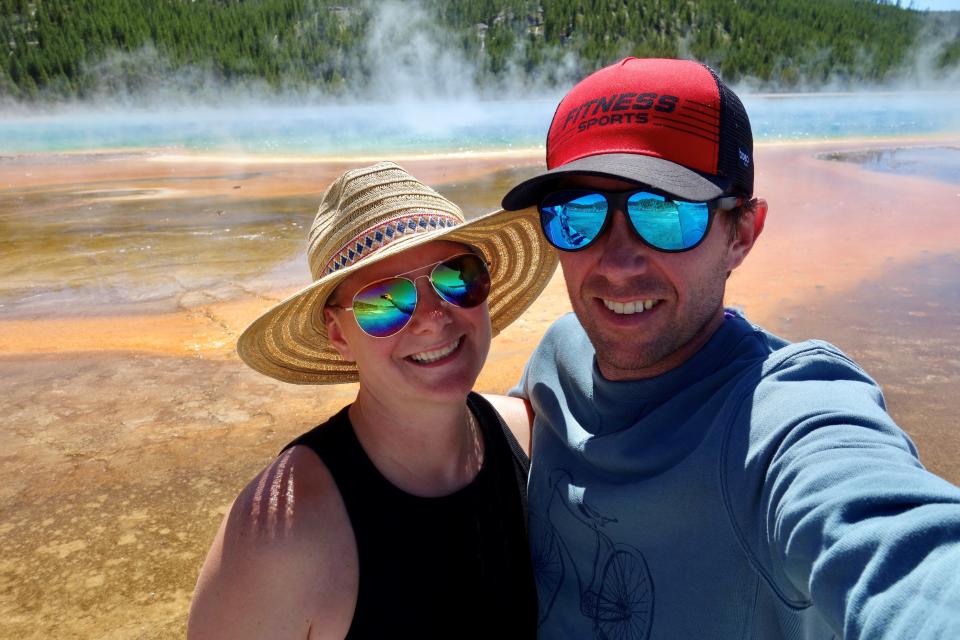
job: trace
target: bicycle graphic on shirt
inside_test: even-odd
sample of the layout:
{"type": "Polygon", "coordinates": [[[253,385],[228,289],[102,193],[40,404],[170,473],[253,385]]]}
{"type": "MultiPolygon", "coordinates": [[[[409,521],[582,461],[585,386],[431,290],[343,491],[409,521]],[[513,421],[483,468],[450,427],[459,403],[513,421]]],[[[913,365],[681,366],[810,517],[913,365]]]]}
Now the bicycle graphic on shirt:
{"type": "Polygon", "coordinates": [[[569,500],[565,494],[572,485],[572,475],[566,469],[557,469],[549,478],[549,496],[544,518],[535,513],[530,513],[530,528],[533,538],[532,551],[539,598],[539,624],[543,623],[550,612],[568,570],[572,570],[576,579],[580,596],[580,612],[593,622],[593,637],[604,640],[645,640],[650,632],[653,610],[653,587],[643,554],[631,546],[614,542],[603,530],[606,525],[617,520],[605,517],[581,500],[569,500]],[[582,558],[590,556],[583,554],[579,560],[571,553],[554,522],[560,522],[559,518],[568,519],[567,525],[586,527],[594,532],[596,541],[591,568],[582,558]]]}

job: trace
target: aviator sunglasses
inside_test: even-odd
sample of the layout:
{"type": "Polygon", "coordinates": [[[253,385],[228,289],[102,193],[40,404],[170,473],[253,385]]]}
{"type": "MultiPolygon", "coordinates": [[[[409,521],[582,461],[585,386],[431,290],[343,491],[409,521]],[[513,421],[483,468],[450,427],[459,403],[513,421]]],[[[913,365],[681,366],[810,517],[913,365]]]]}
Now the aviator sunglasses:
{"type": "Polygon", "coordinates": [[[485,261],[477,255],[470,253],[457,255],[395,276],[375,281],[361,288],[354,296],[350,307],[341,307],[332,303],[327,306],[352,311],[359,327],[368,335],[379,338],[389,337],[398,333],[408,324],[415,310],[418,299],[416,281],[426,276],[433,289],[442,300],[461,308],[470,308],[481,304],[487,299],[491,284],[491,279],[485,261]],[[430,273],[412,279],[404,276],[430,267],[430,273]]]}
{"type": "Polygon", "coordinates": [[[543,233],[553,246],[563,251],[578,251],[591,245],[603,232],[609,223],[611,211],[618,209],[625,213],[631,226],[642,242],[658,251],[667,252],[681,252],[691,250],[700,244],[708,233],[714,212],[718,210],[731,210],[742,204],[745,199],[735,196],[728,196],[708,201],[690,202],[643,190],[612,192],[600,190],[564,190],[547,194],[538,205],[543,233]]]}

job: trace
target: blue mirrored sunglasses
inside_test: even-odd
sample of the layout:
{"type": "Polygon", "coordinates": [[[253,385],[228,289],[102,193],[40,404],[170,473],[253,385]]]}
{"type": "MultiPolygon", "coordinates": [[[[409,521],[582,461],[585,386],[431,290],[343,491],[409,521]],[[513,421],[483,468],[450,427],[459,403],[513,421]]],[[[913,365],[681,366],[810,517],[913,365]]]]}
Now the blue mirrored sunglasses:
{"type": "Polygon", "coordinates": [[[615,192],[596,190],[565,190],[547,194],[539,204],[541,227],[548,241],[556,248],[567,251],[578,251],[591,245],[603,232],[609,222],[611,211],[619,209],[625,213],[640,240],[654,249],[665,252],[679,252],[691,250],[700,244],[708,233],[714,212],[718,210],[731,210],[743,204],[745,198],[728,196],[709,201],[691,202],[673,199],[668,196],[642,190],[615,192]]]}

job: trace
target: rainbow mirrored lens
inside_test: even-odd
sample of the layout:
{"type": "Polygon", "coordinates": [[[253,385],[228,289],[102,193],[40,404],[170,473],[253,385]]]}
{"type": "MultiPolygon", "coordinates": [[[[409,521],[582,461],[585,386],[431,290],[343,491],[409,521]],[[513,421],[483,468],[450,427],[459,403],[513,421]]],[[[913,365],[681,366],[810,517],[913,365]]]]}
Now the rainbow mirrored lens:
{"type": "MultiPolygon", "coordinates": [[[[672,200],[658,194],[639,191],[626,196],[625,210],[633,228],[643,241],[658,250],[671,252],[691,249],[701,242],[709,226],[710,203],[672,200]]],[[[539,205],[542,229],[549,242],[559,249],[573,251],[585,248],[601,234],[606,224],[610,207],[609,198],[623,195],[590,191],[561,191],[547,195],[539,205]]]]}
{"type": "Polygon", "coordinates": [[[404,278],[392,278],[372,283],[357,293],[353,300],[353,312],[360,328],[371,336],[380,337],[387,337],[401,330],[409,320],[415,308],[417,300],[416,288],[413,282],[404,278]]]}
{"type": "Polygon", "coordinates": [[[431,272],[430,280],[433,287],[440,297],[452,304],[462,308],[470,308],[479,305],[487,298],[490,288],[490,276],[485,264],[478,256],[471,254],[465,254],[438,264],[431,272]]]}
{"type": "MultiPolygon", "coordinates": [[[[359,291],[353,298],[352,310],[359,326],[366,333],[375,337],[388,337],[397,333],[406,326],[413,314],[417,303],[417,289],[413,280],[400,276],[373,282],[359,291]]],[[[477,306],[486,300],[490,289],[490,275],[483,260],[472,254],[463,254],[436,264],[429,275],[432,287],[442,299],[458,307],[467,308],[477,306]]]]}

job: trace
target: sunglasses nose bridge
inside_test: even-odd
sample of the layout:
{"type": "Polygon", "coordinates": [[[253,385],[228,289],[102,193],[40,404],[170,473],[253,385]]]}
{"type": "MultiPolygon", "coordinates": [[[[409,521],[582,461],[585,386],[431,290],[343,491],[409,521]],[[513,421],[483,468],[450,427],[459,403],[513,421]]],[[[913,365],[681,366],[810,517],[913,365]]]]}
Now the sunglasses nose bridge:
{"type": "Polygon", "coordinates": [[[599,241],[603,241],[604,237],[608,238],[615,233],[621,233],[633,229],[632,222],[628,219],[627,204],[627,194],[621,193],[610,192],[602,194],[606,202],[606,210],[604,220],[597,239],[599,241]]]}
{"type": "Polygon", "coordinates": [[[650,249],[646,243],[640,230],[628,210],[628,198],[634,193],[607,194],[608,208],[608,218],[605,233],[615,241],[619,241],[620,245],[628,247],[631,254],[644,253],[650,249]]]}
{"type": "Polygon", "coordinates": [[[417,292],[418,303],[417,307],[427,305],[429,300],[437,306],[441,307],[449,303],[440,295],[432,279],[432,272],[430,273],[421,275],[411,279],[417,292]],[[426,284],[421,285],[419,281],[423,279],[427,280],[426,284]]]}
{"type": "Polygon", "coordinates": [[[417,304],[408,322],[410,330],[415,333],[425,333],[431,331],[436,331],[452,321],[451,317],[450,306],[436,291],[429,274],[425,274],[412,279],[417,290],[417,304]],[[426,278],[428,282],[420,284],[419,280],[426,278]]]}
{"type": "Polygon", "coordinates": [[[607,208],[602,226],[596,238],[596,242],[605,245],[618,243],[627,238],[638,241],[637,233],[626,209],[626,197],[617,198],[617,194],[607,195],[607,208]]]}
{"type": "Polygon", "coordinates": [[[607,215],[609,216],[618,212],[626,216],[627,214],[627,193],[606,193],[604,196],[607,202],[607,215]]]}
{"type": "Polygon", "coordinates": [[[647,270],[651,249],[642,241],[625,211],[614,210],[610,212],[606,226],[597,242],[600,252],[597,259],[596,269],[612,282],[634,277],[639,273],[647,270]]]}

